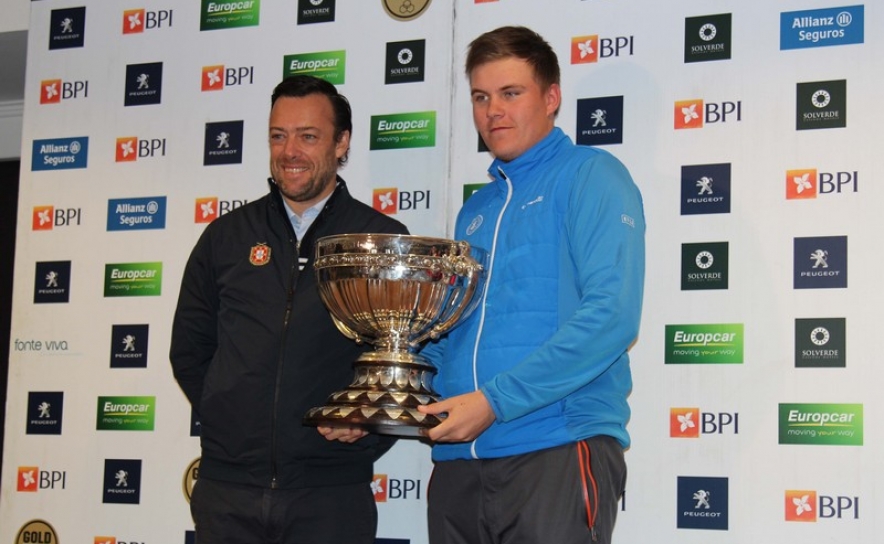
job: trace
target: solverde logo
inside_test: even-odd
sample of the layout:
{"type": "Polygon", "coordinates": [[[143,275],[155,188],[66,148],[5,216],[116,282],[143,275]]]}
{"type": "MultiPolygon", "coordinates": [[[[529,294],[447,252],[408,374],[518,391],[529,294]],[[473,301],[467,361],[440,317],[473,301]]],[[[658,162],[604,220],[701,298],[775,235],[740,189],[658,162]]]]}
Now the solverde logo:
{"type": "Polygon", "coordinates": [[[665,364],[743,364],[743,324],[701,324],[697,325],[666,325],[665,364]]]}
{"type": "Polygon", "coordinates": [[[200,27],[201,31],[253,26],[259,25],[260,0],[202,0],[200,27]]]}
{"type": "Polygon", "coordinates": [[[835,445],[863,445],[863,404],[779,404],[779,444],[835,445]]]}
{"type": "Polygon", "coordinates": [[[425,147],[435,147],[436,112],[432,111],[371,116],[370,150],[425,147]]]}
{"type": "Polygon", "coordinates": [[[110,396],[106,397],[98,397],[96,430],[115,430],[150,431],[154,430],[155,412],[155,396],[110,396]]]}
{"type": "Polygon", "coordinates": [[[323,79],[333,84],[338,85],[345,83],[346,50],[293,54],[284,56],[283,78],[293,75],[308,75],[323,79]]]}
{"type": "Polygon", "coordinates": [[[104,297],[153,296],[161,296],[162,274],[162,262],[148,262],[146,263],[131,263],[105,264],[104,297]]]}

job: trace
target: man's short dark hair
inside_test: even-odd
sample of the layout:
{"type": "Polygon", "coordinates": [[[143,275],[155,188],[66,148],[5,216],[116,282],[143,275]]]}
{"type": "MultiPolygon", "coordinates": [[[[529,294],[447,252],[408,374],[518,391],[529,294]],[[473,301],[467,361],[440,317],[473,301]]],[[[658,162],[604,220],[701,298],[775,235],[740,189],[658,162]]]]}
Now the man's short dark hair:
{"type": "Polygon", "coordinates": [[[515,57],[525,61],[533,68],[535,79],[542,89],[547,89],[554,84],[560,84],[560,70],[557,56],[551,46],[538,34],[525,26],[505,26],[482,34],[469,44],[465,65],[465,71],[468,78],[474,69],[489,62],[515,57]]]}
{"type": "MultiPolygon", "coordinates": [[[[345,96],[339,93],[334,85],[323,79],[305,75],[293,75],[286,78],[275,87],[271,97],[271,108],[280,97],[290,97],[299,98],[314,94],[320,94],[328,97],[334,113],[335,141],[339,141],[343,132],[349,132],[352,136],[352,112],[349,102],[345,96]]],[[[340,162],[342,165],[346,160],[346,153],[340,162]]]]}

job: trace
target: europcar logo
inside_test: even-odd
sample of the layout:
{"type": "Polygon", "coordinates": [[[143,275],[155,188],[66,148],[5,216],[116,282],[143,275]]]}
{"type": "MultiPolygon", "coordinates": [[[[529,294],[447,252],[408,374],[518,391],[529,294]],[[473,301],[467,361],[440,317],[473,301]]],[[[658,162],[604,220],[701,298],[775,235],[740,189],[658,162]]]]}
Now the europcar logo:
{"type": "Polygon", "coordinates": [[[260,13],[260,0],[201,0],[200,31],[215,30],[259,25],[260,13]]]}
{"type": "Polygon", "coordinates": [[[31,167],[32,171],[76,169],[87,168],[88,158],[89,137],[84,136],[78,137],[34,140],[32,146],[32,162],[31,167]]]}
{"type": "Polygon", "coordinates": [[[345,83],[346,54],[345,50],[292,54],[284,56],[283,69],[283,78],[293,75],[308,75],[323,79],[333,84],[338,85],[345,83]]]}
{"type": "Polygon", "coordinates": [[[786,12],[780,13],[780,49],[784,50],[864,43],[864,5],[859,5],[850,6],[786,12]]]}
{"type": "Polygon", "coordinates": [[[48,50],[75,48],[83,47],[85,38],[86,7],[74,7],[76,8],[57,9],[51,11],[50,19],[49,40],[48,50]]]}
{"type": "Polygon", "coordinates": [[[730,213],[731,205],[731,163],[722,163],[720,164],[711,164],[682,166],[681,173],[681,215],[730,213]]]}
{"type": "Polygon", "coordinates": [[[846,127],[846,111],[847,97],[846,80],[826,81],[798,83],[796,89],[796,130],[808,130],[838,128],[846,127]]]}
{"type": "Polygon", "coordinates": [[[826,237],[794,237],[794,273],[793,285],[794,289],[847,288],[848,261],[847,256],[847,236],[830,236],[826,237]]]}
{"type": "Polygon", "coordinates": [[[677,480],[677,528],[685,529],[727,530],[729,521],[729,483],[727,478],[721,477],[685,477],[679,476],[677,480]]]}
{"type": "Polygon", "coordinates": [[[619,144],[623,143],[623,117],[624,113],[623,96],[602,97],[579,99],[577,103],[577,119],[576,140],[579,145],[596,145],[619,144]]]}
{"type": "Polygon", "coordinates": [[[139,230],[152,229],[164,229],[166,216],[166,196],[161,196],[153,197],[114,199],[108,200],[107,231],[139,230]]]}
{"type": "Polygon", "coordinates": [[[739,434],[739,412],[703,412],[697,407],[679,407],[670,409],[670,438],[699,438],[701,434],[739,434]]]}
{"type": "Polygon", "coordinates": [[[26,435],[62,435],[62,429],[64,398],[64,392],[29,392],[27,402],[27,426],[26,435]]]}
{"type": "Polygon", "coordinates": [[[818,195],[839,194],[846,192],[858,193],[858,171],[821,172],[814,168],[786,170],[786,200],[815,199],[818,195]]]}
{"type": "Polygon", "coordinates": [[[819,493],[815,490],[786,490],[785,495],[785,522],[816,522],[820,520],[859,520],[859,496],[839,495],[828,495],[819,493]]]}
{"type": "Polygon", "coordinates": [[[846,318],[802,318],[795,320],[795,368],[842,368],[846,367],[846,318]]]}
{"type": "Polygon", "coordinates": [[[162,262],[146,262],[144,263],[105,264],[104,297],[156,296],[161,295],[162,277],[162,262]]]}
{"type": "Polygon", "coordinates": [[[613,57],[628,56],[632,56],[634,52],[634,36],[619,36],[612,38],[600,38],[597,34],[590,35],[576,36],[571,38],[571,64],[577,64],[596,63],[601,59],[613,57]]]}
{"type": "Polygon", "coordinates": [[[378,150],[429,147],[435,147],[436,127],[436,111],[431,111],[380,115],[371,117],[370,143],[370,150],[378,150]]]}
{"type": "Polygon", "coordinates": [[[124,10],[122,17],[122,35],[143,33],[146,30],[160,29],[164,27],[169,28],[173,25],[173,9],[151,11],[141,8],[124,10]]]}
{"type": "Polygon", "coordinates": [[[97,404],[97,411],[96,430],[147,431],[154,431],[155,411],[155,396],[109,396],[105,397],[99,396],[97,404]]]}
{"type": "Polygon", "coordinates": [[[731,59],[732,16],[730,13],[685,18],[684,53],[684,62],[688,63],[731,59]]]}
{"type": "Polygon", "coordinates": [[[40,88],[40,104],[57,104],[64,100],[84,98],[88,98],[88,80],[63,81],[62,79],[49,79],[41,81],[40,88]]]}
{"type": "Polygon", "coordinates": [[[743,364],[743,324],[700,324],[698,325],[666,325],[666,331],[664,364],[743,364]]]}
{"type": "Polygon", "coordinates": [[[297,23],[298,25],[318,23],[331,22],[335,21],[335,0],[298,0],[298,12],[297,23]]]}
{"type": "Polygon", "coordinates": [[[859,446],[863,445],[863,404],[786,404],[779,404],[779,444],[824,445],[859,446]]]}
{"type": "Polygon", "coordinates": [[[31,544],[35,543],[46,544],[59,544],[59,540],[55,529],[47,522],[43,520],[31,520],[24,524],[20,529],[13,544],[31,544]]]}

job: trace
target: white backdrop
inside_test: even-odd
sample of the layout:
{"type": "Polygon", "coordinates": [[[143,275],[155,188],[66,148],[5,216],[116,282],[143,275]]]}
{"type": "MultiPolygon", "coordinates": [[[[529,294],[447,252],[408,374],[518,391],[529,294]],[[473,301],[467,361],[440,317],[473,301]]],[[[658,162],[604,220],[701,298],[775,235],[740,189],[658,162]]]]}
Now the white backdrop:
{"type": "MultiPolygon", "coordinates": [[[[0,495],[0,542],[190,543],[192,529],[184,481],[190,465],[200,455],[188,404],[173,381],[166,353],[182,265],[204,225],[199,206],[207,201],[223,212],[265,193],[269,94],[293,56],[303,60],[316,53],[337,52],[341,91],[350,98],[355,113],[350,164],[341,172],[356,197],[380,206],[379,195],[398,196],[395,208],[385,208],[417,234],[448,237],[467,186],[486,182],[487,153],[479,151],[462,66],[465,47],[479,33],[505,24],[525,24],[542,33],[557,51],[563,71],[563,103],[558,123],[574,139],[599,142],[629,167],[644,196],[648,227],[647,284],[641,336],[632,351],[634,386],[628,488],[614,537],[618,542],[878,542],[884,451],[878,431],[884,410],[877,392],[876,329],[882,300],[875,277],[883,265],[877,241],[884,195],[875,180],[883,168],[874,130],[884,118],[876,92],[884,80],[877,37],[884,25],[879,5],[843,5],[818,0],[608,3],[599,0],[387,2],[403,19],[388,15],[381,0],[255,0],[243,21],[257,25],[200,30],[211,1],[186,7],[165,0],[109,8],[103,1],[42,0],[32,3],[2,494],[0,495]],[[374,148],[374,125],[404,116],[435,119],[433,147],[374,148]],[[242,120],[240,163],[204,165],[205,154],[220,142],[207,124],[242,120]],[[158,271],[159,282],[136,291],[156,296],[118,297],[106,277],[114,267],[158,271]],[[147,413],[121,424],[127,418],[99,413],[104,402],[148,404],[147,413]],[[121,465],[140,469],[137,505],[113,477],[121,465]],[[78,142],[81,152],[49,154],[75,161],[46,168],[44,145],[78,142]],[[204,68],[222,66],[223,90],[201,91],[204,68]],[[144,228],[120,227],[115,205],[123,204],[144,228]],[[137,89],[137,66],[151,73],[146,91],[156,92],[161,74],[161,96],[137,89]],[[708,338],[702,345],[675,342],[689,332],[708,338]],[[799,31],[835,34],[816,42],[800,39],[799,31]],[[133,139],[134,154],[119,160],[120,146],[133,139]],[[121,331],[133,334],[135,350],[126,351],[121,331]],[[48,286],[47,274],[57,272],[60,286],[48,286]],[[131,17],[145,25],[123,32],[131,17]],[[126,106],[126,98],[157,102],[126,106]],[[136,207],[155,202],[154,214],[136,207]],[[54,81],[59,95],[46,99],[54,81]]],[[[376,465],[381,539],[425,544],[425,501],[431,466],[428,447],[404,439],[376,465]]]]}

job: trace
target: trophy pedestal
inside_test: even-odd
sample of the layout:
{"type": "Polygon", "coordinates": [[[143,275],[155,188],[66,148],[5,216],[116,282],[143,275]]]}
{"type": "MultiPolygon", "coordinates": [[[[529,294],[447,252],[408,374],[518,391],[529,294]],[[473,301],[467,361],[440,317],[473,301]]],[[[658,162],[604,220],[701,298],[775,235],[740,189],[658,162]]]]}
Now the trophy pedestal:
{"type": "Polygon", "coordinates": [[[417,410],[417,406],[435,403],[440,399],[432,388],[432,380],[436,373],[435,368],[418,355],[379,351],[364,354],[354,363],[355,373],[353,382],[345,389],[334,393],[327,398],[326,405],[309,410],[303,421],[306,426],[357,427],[373,433],[413,437],[422,436],[425,431],[441,423],[443,417],[424,414],[417,410]]]}

